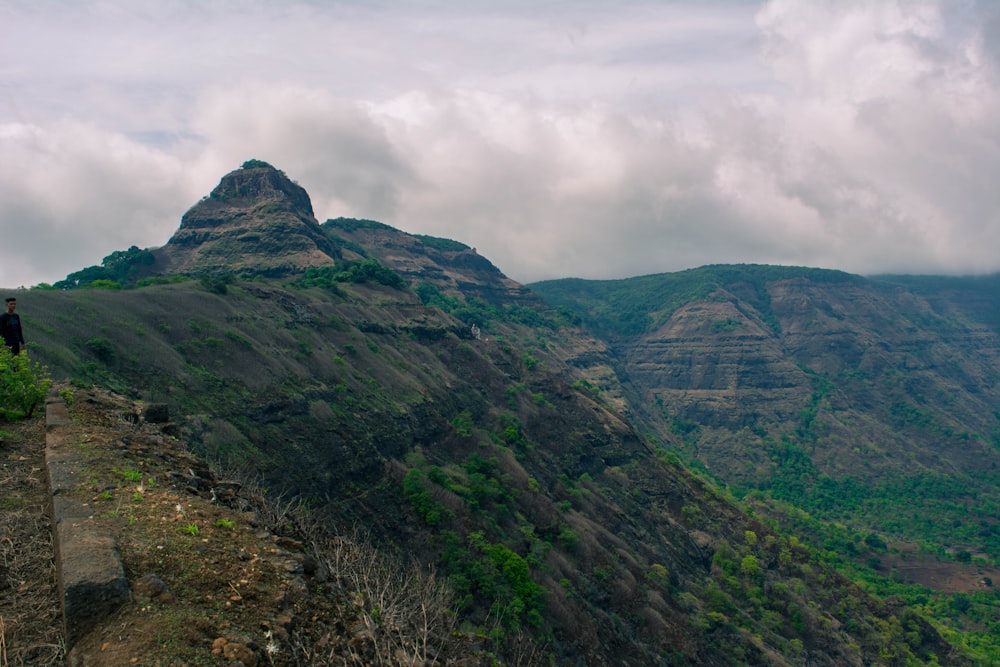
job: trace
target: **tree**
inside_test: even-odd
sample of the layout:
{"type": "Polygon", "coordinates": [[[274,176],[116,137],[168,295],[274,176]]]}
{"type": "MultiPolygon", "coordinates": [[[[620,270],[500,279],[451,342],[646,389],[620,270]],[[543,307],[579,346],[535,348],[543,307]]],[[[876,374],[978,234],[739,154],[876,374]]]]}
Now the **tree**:
{"type": "Polygon", "coordinates": [[[155,262],[155,257],[151,251],[142,249],[134,245],[124,251],[116,251],[103,258],[101,265],[88,267],[75,272],[68,275],[66,279],[56,282],[54,286],[59,289],[72,289],[78,287],[89,286],[107,288],[118,288],[111,285],[117,284],[117,286],[131,284],[155,262]]]}
{"type": "Polygon", "coordinates": [[[762,569],[758,560],[754,555],[746,555],[741,562],[740,569],[743,574],[749,577],[756,577],[762,575],[762,569]]]}

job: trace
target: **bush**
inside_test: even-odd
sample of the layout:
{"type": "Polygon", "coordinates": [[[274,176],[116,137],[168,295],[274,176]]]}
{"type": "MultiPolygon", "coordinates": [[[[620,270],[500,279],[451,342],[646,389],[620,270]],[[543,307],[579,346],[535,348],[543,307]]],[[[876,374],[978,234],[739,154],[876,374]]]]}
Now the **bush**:
{"type": "Polygon", "coordinates": [[[371,259],[360,261],[345,261],[336,265],[307,268],[302,277],[292,284],[303,288],[318,287],[332,290],[339,295],[344,294],[335,283],[377,283],[401,290],[407,288],[408,282],[393,270],[383,266],[376,261],[371,259]]]}
{"type": "Polygon", "coordinates": [[[36,406],[46,398],[51,384],[46,369],[39,364],[31,362],[26,353],[15,355],[4,345],[0,345],[0,416],[7,419],[30,418],[36,406]]]}
{"type": "Polygon", "coordinates": [[[101,361],[107,364],[112,362],[115,356],[114,351],[114,347],[109,339],[102,337],[90,337],[86,342],[86,348],[96,357],[101,361]]]}

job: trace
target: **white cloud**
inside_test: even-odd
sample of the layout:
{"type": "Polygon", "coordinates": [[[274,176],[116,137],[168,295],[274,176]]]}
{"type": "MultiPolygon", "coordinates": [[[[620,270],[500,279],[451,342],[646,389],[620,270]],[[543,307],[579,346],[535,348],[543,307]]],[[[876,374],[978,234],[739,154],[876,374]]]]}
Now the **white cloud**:
{"type": "Polygon", "coordinates": [[[128,245],[161,246],[177,227],[181,214],[230,170],[252,157],[272,162],[309,191],[318,219],[340,215],[376,218],[412,232],[447,236],[469,243],[519,281],[558,276],[617,277],[723,262],[770,262],[823,266],[854,271],[968,272],[1000,270],[1000,198],[991,180],[1000,165],[997,39],[1000,9],[989,3],[777,0],[767,3],[527,2],[198,2],[50,2],[0,4],[0,221],[11,258],[0,264],[0,286],[56,280],[128,245]]]}
{"type": "Polygon", "coordinates": [[[206,95],[199,104],[191,127],[207,141],[202,160],[211,166],[217,178],[252,157],[264,160],[282,169],[310,193],[316,214],[321,221],[329,214],[377,218],[395,217],[402,188],[406,187],[416,178],[386,137],[384,129],[374,120],[363,105],[338,98],[321,89],[293,86],[256,84],[237,88],[224,88],[206,95]]]}
{"type": "Polygon", "coordinates": [[[87,125],[66,121],[43,127],[24,124],[0,125],[0,151],[5,157],[0,163],[0,214],[4,231],[5,259],[0,275],[9,286],[56,280],[81,267],[98,263],[106,254],[166,233],[190,203],[190,187],[186,187],[185,162],[125,138],[87,125]]]}

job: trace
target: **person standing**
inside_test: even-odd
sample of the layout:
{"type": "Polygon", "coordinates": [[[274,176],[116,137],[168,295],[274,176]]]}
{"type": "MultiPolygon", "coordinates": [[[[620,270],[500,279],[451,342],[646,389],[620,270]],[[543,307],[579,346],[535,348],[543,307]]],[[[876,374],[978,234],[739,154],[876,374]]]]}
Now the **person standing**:
{"type": "Polygon", "coordinates": [[[19,316],[14,312],[16,307],[16,297],[6,297],[6,312],[0,315],[0,334],[3,338],[5,343],[15,355],[22,351],[26,351],[26,344],[24,340],[21,324],[19,316]]]}

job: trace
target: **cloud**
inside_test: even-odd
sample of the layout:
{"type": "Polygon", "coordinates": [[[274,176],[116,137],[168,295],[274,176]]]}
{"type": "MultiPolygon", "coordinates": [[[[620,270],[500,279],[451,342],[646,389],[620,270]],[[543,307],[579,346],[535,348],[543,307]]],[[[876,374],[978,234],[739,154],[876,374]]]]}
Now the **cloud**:
{"type": "Polygon", "coordinates": [[[571,275],[606,279],[721,262],[760,262],[822,266],[864,273],[892,271],[964,273],[1000,270],[1000,197],[991,181],[1000,164],[1000,94],[997,41],[1000,7],[986,2],[804,1],[689,3],[630,2],[324,3],[175,2],[27,3],[0,8],[6,29],[0,48],[0,218],[13,258],[0,266],[0,285],[53,281],[128,245],[162,246],[186,209],[247,158],[266,159],[308,189],[319,219],[344,215],[379,219],[410,232],[451,237],[473,246],[520,281],[571,275]]]}
{"type": "Polygon", "coordinates": [[[5,159],[0,162],[0,215],[3,220],[5,255],[0,277],[6,286],[26,285],[63,278],[70,271],[98,262],[112,250],[123,249],[167,232],[172,220],[176,221],[191,200],[183,161],[113,133],[70,121],[54,123],[45,128],[27,124],[0,125],[0,151],[5,159]]]}
{"type": "Polygon", "coordinates": [[[851,3],[791,3],[783,0],[771,3],[758,17],[772,65],[791,92],[769,113],[780,122],[788,147],[785,152],[825,166],[821,173],[786,174],[786,183],[798,183],[795,190],[811,192],[824,221],[844,244],[840,265],[853,270],[980,271],[1000,268],[983,241],[1000,235],[999,196],[985,175],[1000,166],[996,142],[1000,104],[995,58],[986,50],[983,30],[996,6],[952,3],[857,2],[851,3]],[[829,198],[839,192],[850,196],[829,198]]]}
{"type": "Polygon", "coordinates": [[[204,139],[205,147],[201,159],[203,172],[214,171],[218,178],[251,157],[264,160],[282,169],[310,193],[318,217],[341,215],[382,219],[395,217],[402,189],[411,186],[417,177],[387,138],[383,128],[364,105],[339,98],[322,89],[311,87],[251,84],[212,91],[199,101],[191,126],[204,139]]]}

